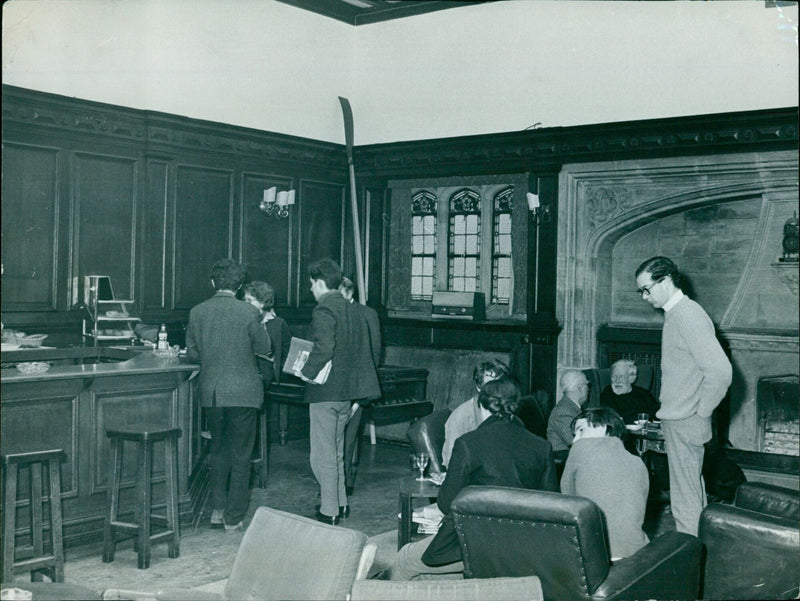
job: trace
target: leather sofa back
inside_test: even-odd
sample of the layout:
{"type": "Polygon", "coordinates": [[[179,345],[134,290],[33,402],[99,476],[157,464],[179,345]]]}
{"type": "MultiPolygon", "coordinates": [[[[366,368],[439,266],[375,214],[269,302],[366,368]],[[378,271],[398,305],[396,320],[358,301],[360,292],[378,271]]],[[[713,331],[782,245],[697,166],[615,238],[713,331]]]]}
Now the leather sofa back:
{"type": "Polygon", "coordinates": [[[586,599],[605,579],[611,567],[604,522],[600,509],[588,499],[555,493],[500,487],[469,487],[462,490],[452,504],[452,511],[462,548],[465,578],[539,576],[546,599],[586,599]]]}
{"type": "Polygon", "coordinates": [[[715,503],[708,505],[701,515],[699,533],[706,550],[702,596],[706,599],[796,599],[800,591],[800,572],[797,567],[800,556],[800,527],[798,523],[800,492],[762,483],[747,483],[738,488],[734,506],[715,503]]]}

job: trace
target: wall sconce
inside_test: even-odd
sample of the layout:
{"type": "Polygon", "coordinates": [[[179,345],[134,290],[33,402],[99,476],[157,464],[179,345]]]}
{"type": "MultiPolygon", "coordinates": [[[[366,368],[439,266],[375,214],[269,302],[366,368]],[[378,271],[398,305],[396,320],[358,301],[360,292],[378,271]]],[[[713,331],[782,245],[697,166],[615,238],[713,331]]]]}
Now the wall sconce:
{"type": "Polygon", "coordinates": [[[295,190],[277,192],[275,187],[263,191],[263,198],[259,206],[260,210],[269,215],[277,219],[286,219],[289,215],[288,207],[295,203],[295,190]]]}
{"type": "Polygon", "coordinates": [[[533,222],[537,226],[541,224],[548,223],[551,221],[551,212],[549,204],[541,204],[539,200],[538,194],[529,193],[526,193],[528,206],[533,222]]]}

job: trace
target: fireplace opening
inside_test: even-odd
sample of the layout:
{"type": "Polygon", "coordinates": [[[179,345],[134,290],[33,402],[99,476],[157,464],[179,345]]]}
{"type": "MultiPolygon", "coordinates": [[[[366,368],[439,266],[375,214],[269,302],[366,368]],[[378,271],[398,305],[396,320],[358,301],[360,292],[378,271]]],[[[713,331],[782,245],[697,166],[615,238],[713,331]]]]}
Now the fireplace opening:
{"type": "Polygon", "coordinates": [[[757,382],[756,398],[758,421],[757,443],[759,451],[767,453],[800,456],[800,390],[797,375],[785,375],[783,376],[771,376],[759,378],[757,382]]]}

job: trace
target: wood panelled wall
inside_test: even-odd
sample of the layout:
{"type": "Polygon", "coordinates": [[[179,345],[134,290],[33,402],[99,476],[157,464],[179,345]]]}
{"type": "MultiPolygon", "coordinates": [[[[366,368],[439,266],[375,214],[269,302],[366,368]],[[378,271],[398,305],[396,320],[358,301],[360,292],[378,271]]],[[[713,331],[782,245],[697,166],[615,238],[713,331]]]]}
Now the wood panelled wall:
{"type": "Polygon", "coordinates": [[[242,261],[252,279],[266,280],[275,287],[279,305],[308,316],[314,303],[305,275],[309,263],[326,255],[348,263],[344,214],[347,179],[346,158],[343,146],[50,95],[3,86],[2,256],[3,260],[2,297],[3,322],[8,327],[51,333],[50,344],[79,343],[81,312],[71,309],[78,299],[73,298],[72,279],[90,274],[110,274],[117,297],[135,299],[145,321],[178,323],[186,319],[189,309],[212,293],[208,276],[212,263],[226,256],[242,261]],[[277,220],[258,210],[264,188],[297,189],[296,204],[287,220],[277,220]]]}
{"type": "MultiPolygon", "coordinates": [[[[244,262],[252,279],[263,279],[275,285],[279,311],[301,334],[314,303],[305,276],[309,262],[326,255],[340,260],[346,273],[355,272],[345,146],[147,111],[140,111],[3,85],[2,309],[5,326],[51,333],[50,343],[79,342],[81,312],[72,310],[71,278],[94,273],[110,274],[118,296],[135,298],[146,322],[183,323],[191,306],[210,296],[209,268],[218,258],[230,256],[244,262]],[[265,187],[297,190],[297,202],[286,221],[277,221],[259,211],[258,204],[265,187]]],[[[355,147],[355,157],[369,302],[382,313],[386,345],[409,347],[436,346],[510,353],[523,386],[555,390],[555,349],[560,325],[555,322],[558,174],[563,164],[638,158],[797,149],[797,107],[781,109],[516,132],[355,147]],[[388,281],[387,241],[393,231],[411,224],[392,222],[390,180],[517,175],[551,207],[552,222],[539,228],[527,227],[526,319],[462,323],[386,315],[384,310],[388,281]]]]}

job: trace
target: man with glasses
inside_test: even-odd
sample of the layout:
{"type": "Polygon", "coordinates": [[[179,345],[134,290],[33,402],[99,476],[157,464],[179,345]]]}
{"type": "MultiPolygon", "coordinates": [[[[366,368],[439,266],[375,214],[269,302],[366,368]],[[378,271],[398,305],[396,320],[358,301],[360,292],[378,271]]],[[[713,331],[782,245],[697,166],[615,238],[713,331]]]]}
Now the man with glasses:
{"type": "Polygon", "coordinates": [[[702,477],[704,444],[712,439],[711,417],[714,410],[724,397],[732,379],[732,368],[715,335],[713,323],[702,307],[681,291],[681,276],[675,264],[669,258],[657,256],[644,261],[635,271],[637,292],[656,309],[663,309],[665,315],[662,335],[660,408],[656,415],[661,420],[669,465],[671,510],[678,530],[697,536],[700,513],[707,502],[702,477]]]}

